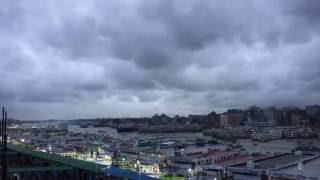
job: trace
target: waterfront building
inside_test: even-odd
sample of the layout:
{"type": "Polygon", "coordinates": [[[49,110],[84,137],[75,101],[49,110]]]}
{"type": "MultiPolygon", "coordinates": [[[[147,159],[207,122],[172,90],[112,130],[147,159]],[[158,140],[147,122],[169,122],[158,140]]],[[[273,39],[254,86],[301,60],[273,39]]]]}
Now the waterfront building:
{"type": "Polygon", "coordinates": [[[274,126],[275,124],[274,120],[271,120],[269,121],[266,119],[265,112],[262,108],[255,106],[253,106],[249,108],[247,112],[247,122],[245,124],[249,126],[256,127],[263,127],[274,126]]]}
{"type": "Polygon", "coordinates": [[[216,163],[220,163],[225,161],[228,160],[239,157],[245,155],[241,153],[243,152],[237,151],[230,151],[212,150],[209,150],[205,151],[201,151],[189,153],[187,153],[182,156],[177,157],[177,156],[169,158],[169,162],[168,167],[169,165],[170,169],[175,169],[175,173],[176,172],[182,175],[186,176],[190,168],[194,173],[198,173],[206,169],[209,169],[215,166],[216,163]]]}
{"type": "Polygon", "coordinates": [[[244,122],[246,115],[242,110],[235,109],[231,109],[226,112],[221,114],[220,115],[220,127],[223,128],[230,127],[228,126],[234,127],[239,126],[244,122]]]}
{"type": "Polygon", "coordinates": [[[246,117],[246,113],[243,111],[239,109],[231,109],[227,111],[228,115],[229,121],[230,126],[235,127],[235,126],[239,126],[244,122],[246,117]]]}
{"type": "Polygon", "coordinates": [[[313,106],[307,106],[306,109],[306,114],[309,119],[310,117],[310,121],[309,124],[313,126],[314,127],[320,128],[320,107],[319,105],[315,105],[313,106]]]}
{"type": "Polygon", "coordinates": [[[264,112],[262,108],[255,106],[253,106],[249,108],[247,112],[248,114],[248,122],[264,122],[265,120],[264,112]]]}
{"type": "Polygon", "coordinates": [[[264,114],[266,119],[266,121],[275,126],[275,125],[279,125],[280,114],[278,110],[274,107],[269,107],[271,108],[268,108],[264,110],[264,114]]]}
{"type": "Polygon", "coordinates": [[[228,113],[223,113],[221,114],[220,115],[220,128],[224,128],[229,127],[229,117],[228,113]]]}
{"type": "Polygon", "coordinates": [[[305,110],[306,108],[306,115],[310,117],[313,117],[319,113],[320,113],[320,106],[318,105],[315,105],[311,106],[306,106],[305,110]]]}
{"type": "Polygon", "coordinates": [[[282,126],[290,126],[291,124],[291,120],[290,111],[287,109],[282,109],[280,112],[280,123],[278,123],[282,126]]]}
{"type": "Polygon", "coordinates": [[[220,116],[222,115],[215,113],[217,112],[214,111],[210,112],[207,116],[208,122],[209,120],[209,125],[210,127],[219,128],[220,126],[220,116]]]}
{"type": "Polygon", "coordinates": [[[294,107],[288,106],[290,107],[285,107],[280,110],[280,123],[278,123],[282,126],[294,126],[298,124],[299,124],[300,120],[303,120],[305,115],[305,112],[302,110],[296,107],[294,107]]]}
{"type": "Polygon", "coordinates": [[[263,142],[268,142],[266,141],[274,140],[282,138],[282,132],[280,130],[276,129],[270,129],[267,131],[265,131],[261,133],[257,133],[252,135],[252,139],[255,140],[263,142]]]}

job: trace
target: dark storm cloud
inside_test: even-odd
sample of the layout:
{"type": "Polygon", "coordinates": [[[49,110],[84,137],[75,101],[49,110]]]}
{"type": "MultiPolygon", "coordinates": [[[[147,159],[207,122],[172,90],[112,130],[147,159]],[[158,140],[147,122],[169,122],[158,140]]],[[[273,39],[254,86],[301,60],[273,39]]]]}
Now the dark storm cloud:
{"type": "Polygon", "coordinates": [[[15,95],[14,92],[10,91],[6,90],[8,89],[1,88],[0,94],[0,98],[2,102],[5,102],[9,100],[13,100],[15,99],[15,95]]]}
{"type": "Polygon", "coordinates": [[[296,0],[295,0],[290,3],[286,3],[281,5],[285,8],[283,8],[283,12],[285,12],[285,16],[289,18],[287,20],[289,24],[284,35],[285,39],[289,42],[305,42],[309,41],[313,38],[312,36],[314,33],[319,34],[320,30],[320,20],[319,22],[320,14],[319,12],[320,2],[316,0],[311,0],[306,3],[307,2],[296,0]]]}
{"type": "Polygon", "coordinates": [[[269,14],[261,9],[263,6],[257,8],[254,1],[240,1],[229,4],[222,1],[211,2],[207,1],[176,1],[172,3],[169,1],[149,1],[148,3],[144,3],[141,10],[143,17],[151,21],[155,21],[164,24],[174,41],[178,46],[192,50],[200,49],[218,40],[231,41],[239,40],[245,43],[250,44],[256,41],[265,41],[269,43],[275,43],[280,34],[279,33],[279,29],[273,27],[269,28],[270,25],[274,26],[277,25],[275,20],[271,13],[269,14]],[[268,26],[260,23],[260,17],[268,20],[270,24],[268,26]]]}
{"type": "Polygon", "coordinates": [[[303,18],[310,22],[314,23],[317,22],[319,23],[320,14],[319,10],[320,4],[320,2],[316,0],[310,0],[306,3],[302,1],[293,1],[293,8],[289,10],[289,13],[295,14],[297,18],[303,18]]]}
{"type": "Polygon", "coordinates": [[[7,85],[0,87],[0,101],[11,107],[16,116],[24,118],[62,117],[81,116],[139,116],[162,112],[172,114],[206,113],[214,109],[222,111],[228,108],[246,107],[253,104],[270,105],[284,105],[288,104],[299,105],[318,103],[316,99],[320,97],[319,88],[320,67],[318,50],[320,45],[319,0],[302,1],[259,1],[243,0],[231,2],[219,1],[173,1],[165,0],[131,1],[49,1],[44,4],[40,0],[26,1],[12,1],[0,1],[0,49],[1,57],[0,82],[7,85]],[[22,108],[29,109],[35,113],[30,113],[22,108]]]}
{"type": "Polygon", "coordinates": [[[301,87],[301,93],[307,92],[310,93],[318,92],[320,87],[319,85],[320,79],[320,69],[319,52],[320,42],[318,41],[319,42],[314,42],[309,44],[308,46],[296,48],[296,52],[292,55],[288,57],[292,59],[291,65],[292,67],[290,71],[291,81],[298,86],[301,87]]]}

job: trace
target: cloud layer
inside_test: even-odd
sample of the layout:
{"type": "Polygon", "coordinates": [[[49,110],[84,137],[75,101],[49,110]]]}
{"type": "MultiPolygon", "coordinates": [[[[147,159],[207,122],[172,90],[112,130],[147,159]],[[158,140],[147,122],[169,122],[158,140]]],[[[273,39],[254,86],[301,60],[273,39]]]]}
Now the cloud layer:
{"type": "Polygon", "coordinates": [[[48,1],[44,3],[39,0],[25,1],[11,0],[13,1],[0,0],[0,51],[1,55],[0,68],[0,102],[7,105],[13,116],[24,119],[67,118],[107,116],[111,117],[134,116],[147,116],[156,113],[179,114],[206,113],[212,110],[223,111],[229,108],[242,108],[254,104],[266,106],[273,105],[302,105],[319,103],[320,91],[320,2],[316,0],[282,2],[274,0],[257,1],[251,0],[241,0],[230,3],[225,1],[161,0],[130,1],[126,0],[108,1],[48,1]]]}

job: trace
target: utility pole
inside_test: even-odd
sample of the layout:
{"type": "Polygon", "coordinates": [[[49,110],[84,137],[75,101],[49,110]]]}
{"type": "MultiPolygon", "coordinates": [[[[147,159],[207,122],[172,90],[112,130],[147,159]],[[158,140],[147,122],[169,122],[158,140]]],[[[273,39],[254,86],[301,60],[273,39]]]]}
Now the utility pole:
{"type": "Polygon", "coordinates": [[[6,180],[7,178],[7,158],[6,154],[7,148],[7,134],[6,129],[7,131],[7,111],[5,111],[4,122],[4,150],[3,148],[4,152],[3,155],[4,165],[3,172],[4,174],[3,179],[6,180]]]}
{"type": "Polygon", "coordinates": [[[7,162],[6,160],[7,140],[6,128],[7,124],[7,112],[3,106],[2,111],[2,117],[0,125],[1,125],[0,131],[1,139],[1,146],[0,163],[1,172],[0,173],[1,179],[5,180],[6,178],[7,180],[7,162]]]}

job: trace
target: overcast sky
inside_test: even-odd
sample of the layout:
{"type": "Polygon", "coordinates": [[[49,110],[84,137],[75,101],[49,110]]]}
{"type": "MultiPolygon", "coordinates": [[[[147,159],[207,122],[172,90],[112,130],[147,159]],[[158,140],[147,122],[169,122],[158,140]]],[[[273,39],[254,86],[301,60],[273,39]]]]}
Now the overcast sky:
{"type": "Polygon", "coordinates": [[[213,110],[221,112],[229,108],[244,108],[254,104],[262,106],[275,105],[279,106],[290,105],[303,106],[307,104],[318,104],[320,99],[320,0],[285,1],[271,0],[179,0],[147,0],[143,1],[125,0],[106,1],[102,0],[45,0],[0,0],[0,102],[8,107],[10,116],[22,119],[42,119],[55,118],[64,119],[94,117],[131,117],[149,116],[155,113],[177,114],[181,115],[207,113],[213,110]]]}

